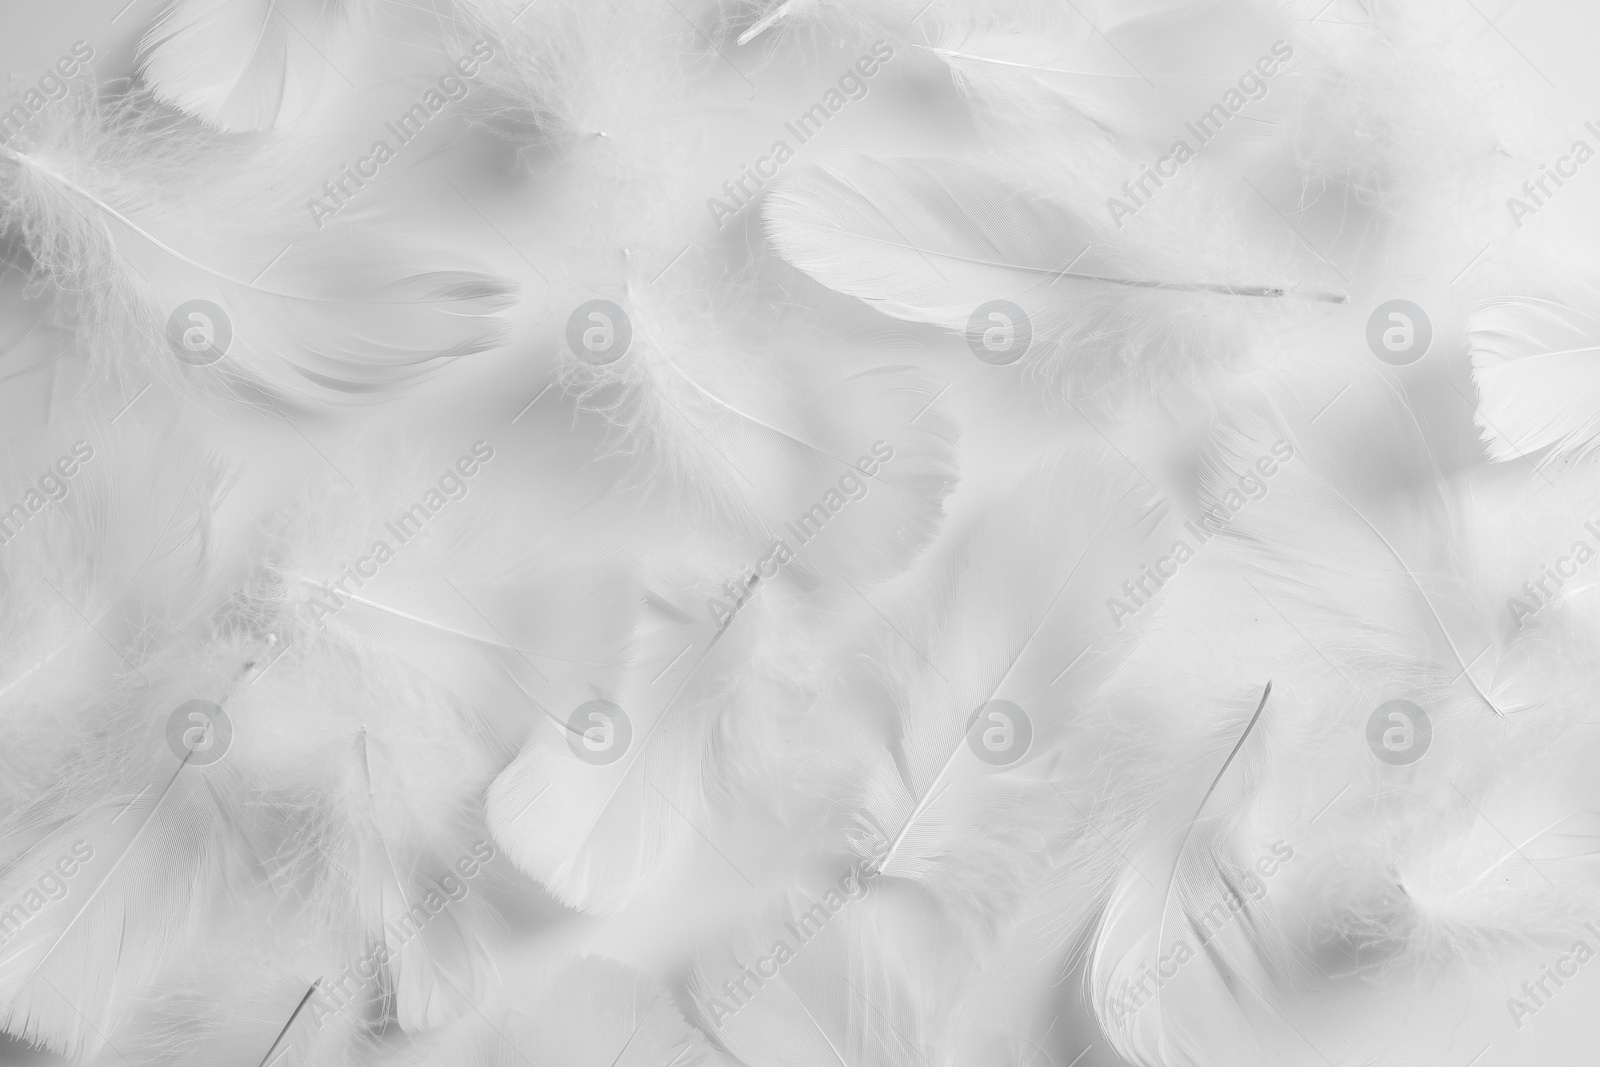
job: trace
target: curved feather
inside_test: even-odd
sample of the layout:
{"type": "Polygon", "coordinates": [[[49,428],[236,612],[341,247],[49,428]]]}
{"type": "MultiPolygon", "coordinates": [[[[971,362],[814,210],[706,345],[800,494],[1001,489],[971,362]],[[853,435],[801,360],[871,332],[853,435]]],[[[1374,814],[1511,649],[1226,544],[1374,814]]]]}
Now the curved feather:
{"type": "Polygon", "coordinates": [[[227,132],[255,131],[285,124],[306,114],[314,104],[331,62],[337,39],[348,17],[352,0],[172,0],[151,24],[139,45],[139,72],[156,97],[227,132]]]}
{"type": "Polygon", "coordinates": [[[736,668],[744,631],[759,613],[747,606],[730,625],[718,629],[688,605],[677,607],[670,596],[654,591],[646,600],[634,642],[635,658],[618,690],[595,689],[589,699],[609,700],[621,712],[600,708],[600,719],[582,703],[555,708],[517,757],[495,780],[486,798],[488,826],[518,866],[547,886],[556,898],[573,907],[602,914],[614,912],[655,886],[666,860],[692,838],[703,821],[705,780],[711,749],[709,730],[730,697],[721,675],[736,668]],[[626,746],[613,757],[612,746],[626,746]]]}
{"type": "Polygon", "coordinates": [[[1240,877],[1250,872],[1250,859],[1236,838],[1266,761],[1266,743],[1255,731],[1272,695],[1268,681],[1247,721],[1237,727],[1232,745],[1194,761],[1192,769],[1159,799],[1129,850],[1132,854],[1098,917],[1086,975],[1093,1005],[1109,1038],[1122,1054],[1140,1064],[1206,1064],[1218,1048],[1236,1048],[1247,1032],[1239,1002],[1277,992],[1277,985],[1261,957],[1282,952],[1278,943],[1263,947],[1266,940],[1290,941],[1287,932],[1251,906],[1251,894],[1240,892],[1240,877]],[[1180,958],[1182,989],[1149,988],[1149,974],[1161,960],[1180,958]]]}
{"type": "Polygon", "coordinates": [[[1494,301],[1475,312],[1468,320],[1468,345],[1479,395],[1475,419],[1491,457],[1501,462],[1548,448],[1554,456],[1582,454],[1591,451],[1600,435],[1600,409],[1595,402],[1600,395],[1600,323],[1592,300],[1580,306],[1549,299],[1511,298],[1494,301]]]}

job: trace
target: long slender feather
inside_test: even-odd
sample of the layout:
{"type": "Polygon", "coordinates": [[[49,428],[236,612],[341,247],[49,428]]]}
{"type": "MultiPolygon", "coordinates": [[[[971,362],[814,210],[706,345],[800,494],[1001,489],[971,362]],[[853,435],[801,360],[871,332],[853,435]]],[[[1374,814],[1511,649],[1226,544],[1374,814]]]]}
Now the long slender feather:
{"type": "MultiPolygon", "coordinates": [[[[1284,283],[1198,277],[1176,248],[1139,248],[1060,202],[962,161],[935,157],[857,158],[842,164],[808,169],[786,179],[769,193],[762,210],[769,239],[781,256],[828,287],[865,301],[890,316],[963,333],[976,352],[994,323],[1011,329],[1000,355],[1071,370],[1075,379],[1192,377],[1231,359],[1232,332],[1205,317],[1205,307],[1230,311],[1217,302],[1275,303],[1283,300],[1343,302],[1344,295],[1284,283]]],[[[1260,315],[1264,309],[1237,308],[1231,314],[1260,315]]],[[[1198,250],[1187,261],[1204,258],[1198,250]]]]}

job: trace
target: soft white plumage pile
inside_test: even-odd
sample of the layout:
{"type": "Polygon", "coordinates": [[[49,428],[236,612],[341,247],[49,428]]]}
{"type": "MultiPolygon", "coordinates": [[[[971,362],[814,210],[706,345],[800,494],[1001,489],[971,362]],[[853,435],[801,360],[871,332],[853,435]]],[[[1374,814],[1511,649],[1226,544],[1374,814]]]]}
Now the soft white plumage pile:
{"type": "Polygon", "coordinates": [[[0,491],[0,1019],[18,1061],[114,1064],[873,1067],[1557,1062],[1600,990],[1600,897],[1599,690],[1600,236],[1582,180],[1523,191],[1530,173],[1600,136],[1476,3],[1366,0],[437,0],[166,0],[143,18],[130,79],[87,68],[47,95],[20,81],[0,152],[0,241],[21,282],[0,290],[7,456],[0,491]],[[1395,298],[1422,306],[1433,337],[1423,362],[1391,367],[1368,318],[1395,298]],[[361,184],[342,177],[418,108],[428,125],[361,184]]]}

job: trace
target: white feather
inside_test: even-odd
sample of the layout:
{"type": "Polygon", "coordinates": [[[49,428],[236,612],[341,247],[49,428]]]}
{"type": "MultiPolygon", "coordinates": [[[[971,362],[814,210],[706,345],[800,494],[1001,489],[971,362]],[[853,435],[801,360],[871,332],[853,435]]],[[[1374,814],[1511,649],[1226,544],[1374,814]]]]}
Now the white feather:
{"type": "Polygon", "coordinates": [[[934,379],[912,368],[881,363],[876,355],[856,356],[849,347],[799,331],[788,340],[753,326],[759,309],[740,301],[728,307],[698,307],[691,295],[661,282],[659,294],[638,286],[630,290],[634,338],[628,355],[612,364],[593,368],[569,358],[569,381],[616,427],[612,447],[638,458],[638,471],[680,502],[696,520],[757,561],[781,538],[795,555],[798,570],[857,584],[878,582],[905,569],[935,536],[943,519],[943,502],[957,482],[956,427],[938,401],[941,390],[934,379]],[[815,516],[801,520],[819,503],[831,514],[823,533],[801,540],[818,526],[815,516]],[[864,483],[863,496],[845,501],[839,485],[844,478],[864,483]]]}
{"type": "MultiPolygon", "coordinates": [[[[913,157],[885,159],[857,158],[843,164],[809,169],[785,180],[768,194],[763,211],[769,238],[781,256],[832,289],[857,297],[895,318],[934,324],[978,344],[993,317],[973,323],[983,304],[1006,299],[1027,314],[1031,340],[1020,357],[1049,371],[1064,370],[1080,393],[1091,385],[1191,381],[1236,357],[1244,323],[1286,297],[1341,302],[1343,296],[1276,283],[1196,277],[1192,263],[1204,258],[1199,249],[1141,247],[1078,214],[1065,202],[1012,184],[978,166],[951,159],[913,157]]],[[[1024,324],[1012,323],[1012,345],[1022,345],[1024,324]]]]}
{"type": "MultiPolygon", "coordinates": [[[[186,967],[182,973],[169,974],[128,1023],[111,1035],[95,1067],[157,1067],[261,1067],[265,1064],[335,1065],[349,1062],[348,1053],[366,1043],[360,1032],[364,1022],[353,1012],[328,1020],[317,1019],[313,1004],[319,985],[281,969],[271,957],[261,953],[222,961],[222,952],[207,952],[209,967],[186,967]]],[[[238,951],[244,947],[220,936],[218,947],[238,951]]]]}
{"type": "Polygon", "coordinates": [[[884,876],[912,879],[988,926],[1004,920],[1036,879],[1070,817],[1052,780],[1065,732],[1080,708],[1129,652],[1142,620],[1119,619],[1106,605],[1174,543],[1165,508],[1126,461],[1108,454],[1060,452],[1039,463],[961,539],[923,587],[891,609],[880,656],[900,721],[896,751],[878,754],[857,790],[854,845],[884,876]],[[994,727],[1012,731],[997,738],[1000,763],[985,762],[978,753],[994,727]],[[1004,711],[1004,722],[978,713],[991,701],[1010,701],[1022,712],[1004,711]]]}
{"type": "Polygon", "coordinates": [[[6,1030],[70,1056],[92,1056],[159,972],[163,954],[193,938],[199,918],[220,903],[229,880],[244,880],[250,859],[230,830],[237,813],[218,803],[209,786],[216,775],[174,758],[158,734],[166,720],[132,702],[126,721],[148,725],[106,737],[101,751],[77,758],[67,778],[7,822],[8,840],[29,843],[0,876],[0,898],[12,918],[14,934],[0,953],[0,1013],[6,1030]],[[47,877],[66,890],[52,902],[39,887],[47,877]]]}
{"type": "Polygon", "coordinates": [[[1468,321],[1468,342],[1479,398],[1475,419],[1492,458],[1501,462],[1549,448],[1552,455],[1582,454],[1593,450],[1600,428],[1600,320],[1595,319],[1595,295],[1586,291],[1571,303],[1527,297],[1496,300],[1476,311],[1468,321]]]}
{"type": "Polygon", "coordinates": [[[263,130],[287,123],[306,114],[314,105],[336,52],[339,34],[356,3],[351,0],[172,0],[150,26],[140,44],[140,73],[157,98],[228,132],[263,130]]]}
{"type": "MultiPolygon", "coordinates": [[[[1237,81],[1273,43],[1274,33],[1287,30],[1267,5],[1229,0],[1180,0],[1169,4],[1110,4],[1059,11],[1023,4],[990,8],[944,4],[928,13],[933,43],[926,47],[944,61],[1001,143],[1021,149],[1020,134],[1032,130],[1039,154],[1055,157],[1046,133],[1082,156],[1094,151],[1093,142],[1103,141],[1126,153],[1169,149],[1176,139],[1195,140],[1184,127],[1237,87],[1237,81]]],[[[1256,133],[1271,129],[1265,113],[1272,105],[1252,106],[1241,126],[1256,133]]]]}
{"type": "Polygon", "coordinates": [[[1351,966],[1375,976],[1403,967],[1484,963],[1568,927],[1595,907],[1588,883],[1596,827],[1592,794],[1565,767],[1584,759],[1590,745],[1563,743],[1578,705],[1562,670],[1547,688],[1526,677],[1551,652],[1551,632],[1508,640],[1497,603],[1477,588],[1482,540],[1461,517],[1464,494],[1439,477],[1408,406],[1383,381],[1328,375],[1313,390],[1319,398],[1345,387],[1337,412],[1281,395],[1271,418],[1235,408],[1220,419],[1199,471],[1202,509],[1221,518],[1201,560],[1184,571],[1124,680],[1077,738],[1092,751],[1093,774],[1082,784],[1098,834],[1083,833],[1059,867],[1051,893],[1062,915],[1081,916],[1084,897],[1102,903],[1091,945],[1090,992],[1103,1025],[1123,1055],[1141,1064],[1203,1064],[1225,1054],[1253,1063],[1261,1036],[1296,1023],[1305,991],[1327,991],[1328,973],[1351,966]],[[1397,696],[1416,702],[1431,721],[1431,745],[1414,764],[1391,765],[1378,757],[1369,731],[1376,709],[1397,696]],[[1353,478],[1350,451],[1329,451],[1326,442],[1355,439],[1386,461],[1385,477],[1353,478]],[[1274,685],[1252,728],[1250,708],[1265,695],[1243,680],[1268,673],[1274,685]],[[1270,845],[1282,868],[1264,884],[1253,866],[1270,845]],[[1480,650],[1469,666],[1452,648],[1480,650]],[[1255,479],[1246,500],[1239,472],[1255,479]],[[1189,954],[1173,968],[1180,940],[1189,954]]]}
{"type": "Polygon", "coordinates": [[[1239,874],[1250,871],[1253,858],[1237,839],[1266,752],[1258,724],[1270,705],[1270,683],[1262,688],[1254,713],[1238,726],[1230,748],[1191,761],[1146,818],[1125,868],[1097,920],[1088,973],[1091,1001],[1109,1037],[1122,1054],[1140,1064],[1206,1065],[1217,1050],[1248,1042],[1248,1031],[1236,1001],[1267,997],[1278,985],[1259,959],[1261,939],[1284,936],[1284,923],[1249,905],[1250,894],[1239,892],[1239,874]],[[1190,957],[1172,947],[1199,941],[1198,961],[1182,972],[1185,987],[1179,992],[1159,986],[1149,995],[1148,974],[1164,958],[1188,965],[1190,957]],[[1231,921],[1223,923],[1211,912],[1220,902],[1231,921]],[[1142,980],[1145,996],[1129,997],[1142,980]]]}
{"type": "Polygon", "coordinates": [[[635,640],[632,667],[616,690],[594,689],[593,698],[610,700],[621,709],[622,723],[610,711],[579,716],[581,705],[557,709],[489,789],[486,803],[490,827],[516,863],[568,905],[601,914],[613,913],[653,888],[705,820],[705,788],[713,776],[713,727],[734,703],[740,689],[727,678],[741,676],[741,656],[759,636],[760,612],[748,606],[725,628],[716,627],[697,602],[675,591],[705,580],[684,569],[666,570],[652,583],[635,640]],[[586,755],[592,751],[608,757],[613,746],[626,745],[621,754],[603,763],[586,755]]]}
{"type": "Polygon", "coordinates": [[[293,210],[253,174],[247,149],[221,142],[133,94],[102,105],[81,89],[40,119],[39,133],[0,148],[0,222],[19,228],[41,276],[76,295],[80,341],[98,361],[135,364],[175,384],[205,390],[225,384],[262,390],[296,403],[365,399],[437,368],[452,358],[495,347],[505,338],[506,324],[490,316],[510,301],[511,284],[467,268],[465,256],[342,221],[298,243],[282,240],[293,210]],[[190,327],[209,331],[210,345],[232,334],[227,349],[209,366],[185,364],[169,336],[185,337],[190,327]],[[197,299],[221,308],[223,323],[207,308],[197,320],[183,308],[197,299]]]}
{"type": "Polygon", "coordinates": [[[1456,684],[1472,694],[1488,716],[1503,713],[1480,677],[1494,677],[1493,655],[1468,664],[1473,651],[1500,644],[1468,572],[1454,555],[1460,520],[1413,412],[1391,383],[1369,372],[1353,380],[1325,373],[1316,387],[1332,395],[1339,379],[1349,386],[1362,423],[1379,423],[1393,448],[1383,479],[1358,471],[1359,457],[1335,447],[1328,422],[1319,428],[1303,417],[1314,402],[1287,390],[1272,417],[1237,408],[1219,423],[1202,466],[1202,498],[1207,509],[1230,514],[1231,537],[1220,544],[1222,555],[1254,582],[1268,603],[1297,608],[1296,622],[1312,642],[1367,670],[1404,671],[1415,684],[1456,684]],[[1238,495],[1237,479],[1280,441],[1292,447],[1294,459],[1281,465],[1265,498],[1240,508],[1223,498],[1228,491],[1238,495]],[[1283,410],[1296,411],[1297,429],[1291,433],[1283,410]]]}

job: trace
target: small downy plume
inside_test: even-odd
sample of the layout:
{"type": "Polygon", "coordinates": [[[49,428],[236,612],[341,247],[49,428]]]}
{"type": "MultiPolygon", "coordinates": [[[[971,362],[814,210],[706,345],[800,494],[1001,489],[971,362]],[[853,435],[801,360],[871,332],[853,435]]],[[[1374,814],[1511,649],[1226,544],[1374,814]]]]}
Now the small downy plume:
{"type": "Polygon", "coordinates": [[[966,335],[970,345],[985,337],[985,308],[1002,301],[1010,306],[1011,328],[1028,334],[1016,353],[1047,378],[1060,374],[1079,396],[1110,388],[1115,400],[1137,397],[1177,384],[1193,384],[1237,358],[1248,322],[1269,313],[1268,304],[1344,301],[1343,295],[1270,280],[1195,277],[1190,262],[1210,259],[1201,250],[1153,244],[1114,234],[1048,192],[1021,187],[978,164],[944,157],[854,158],[835,165],[810,168],[784,180],[769,194],[763,212],[768,239],[781,257],[832,289],[860,299],[888,315],[966,335]]]}
{"type": "Polygon", "coordinates": [[[1589,284],[1574,284],[1561,298],[1509,297],[1491,301],[1474,312],[1468,322],[1468,344],[1479,395],[1476,420],[1490,457],[1501,462],[1549,449],[1552,456],[1582,455],[1593,450],[1600,436],[1600,294],[1589,284]]]}
{"type": "Polygon", "coordinates": [[[285,125],[303,116],[314,107],[330,70],[330,58],[352,18],[368,6],[365,0],[170,0],[141,39],[138,58],[141,77],[157,98],[226,132],[257,131],[285,125]]]}
{"type": "Polygon", "coordinates": [[[76,85],[69,98],[40,117],[36,128],[0,148],[0,222],[17,229],[40,277],[71,295],[80,345],[96,363],[114,373],[128,373],[136,365],[181,388],[267,395],[300,405],[369,401],[460,356],[498,347],[510,327],[492,314],[511,303],[512,284],[471,268],[472,256],[442,240],[434,245],[347,220],[287,249],[281,234],[293,230],[297,205],[285,202],[248,145],[223,138],[191,119],[176,118],[141,90],[100,101],[93,91],[76,85]]]}

